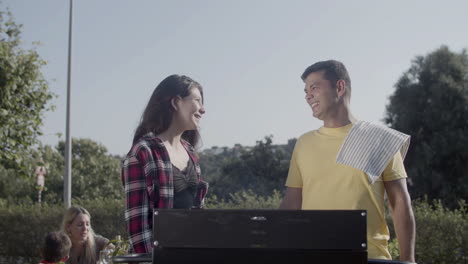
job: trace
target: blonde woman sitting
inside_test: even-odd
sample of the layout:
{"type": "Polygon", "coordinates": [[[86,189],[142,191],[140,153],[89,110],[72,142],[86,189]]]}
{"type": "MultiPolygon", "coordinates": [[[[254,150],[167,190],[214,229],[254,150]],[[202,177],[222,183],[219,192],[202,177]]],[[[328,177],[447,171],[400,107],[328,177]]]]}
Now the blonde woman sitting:
{"type": "MultiPolygon", "coordinates": [[[[68,235],[72,243],[72,245],[67,263],[70,264],[95,264],[99,259],[99,254],[101,250],[105,249],[109,242],[108,239],[101,236],[96,236],[91,226],[91,217],[89,213],[85,208],[78,206],[71,206],[66,212],[63,218],[61,229],[68,235]]],[[[110,243],[109,248],[114,248],[114,246],[110,243]]]]}

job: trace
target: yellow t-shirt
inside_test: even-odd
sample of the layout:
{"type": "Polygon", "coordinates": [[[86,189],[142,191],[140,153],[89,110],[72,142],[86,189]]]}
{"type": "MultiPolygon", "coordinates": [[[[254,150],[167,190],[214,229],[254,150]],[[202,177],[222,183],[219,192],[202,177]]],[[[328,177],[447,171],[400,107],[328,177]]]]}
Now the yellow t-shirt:
{"type": "Polygon", "coordinates": [[[336,157],[344,140],[352,125],[336,128],[322,127],[301,136],[296,143],[290,165],[286,186],[291,187],[302,188],[302,210],[339,210],[366,209],[368,214],[367,223],[368,257],[372,258],[391,259],[388,249],[389,231],[385,219],[384,196],[385,192],[383,181],[390,181],[407,177],[399,151],[386,167],[381,178],[371,185],[366,174],[362,171],[348,166],[336,163],[336,157]]]}

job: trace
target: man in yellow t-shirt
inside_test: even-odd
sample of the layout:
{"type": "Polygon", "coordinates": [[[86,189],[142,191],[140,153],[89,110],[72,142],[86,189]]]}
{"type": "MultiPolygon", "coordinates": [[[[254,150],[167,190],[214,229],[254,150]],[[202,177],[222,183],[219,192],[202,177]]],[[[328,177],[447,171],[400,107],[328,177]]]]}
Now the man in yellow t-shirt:
{"type": "Polygon", "coordinates": [[[357,120],[352,116],[349,105],[351,92],[351,84],[349,76],[345,67],[341,62],[331,60],[316,63],[307,68],[301,77],[305,83],[305,98],[313,112],[313,116],[323,121],[323,126],[316,130],[306,133],[299,138],[294,150],[286,183],[287,188],[285,196],[280,206],[281,209],[302,209],[306,210],[333,209],[365,209],[368,213],[367,223],[368,253],[369,258],[391,259],[388,249],[389,232],[385,219],[384,195],[387,193],[397,236],[400,247],[400,260],[414,262],[415,226],[410,197],[406,185],[406,174],[400,152],[396,153],[384,170],[380,178],[375,183],[370,183],[367,175],[361,170],[352,167],[337,163],[336,158],[346,136],[357,120]]]}

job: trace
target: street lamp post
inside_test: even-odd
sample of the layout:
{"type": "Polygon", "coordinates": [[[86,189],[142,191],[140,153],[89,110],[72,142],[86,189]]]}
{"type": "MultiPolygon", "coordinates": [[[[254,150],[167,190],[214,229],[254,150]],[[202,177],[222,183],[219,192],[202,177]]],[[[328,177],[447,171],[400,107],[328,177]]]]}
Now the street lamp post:
{"type": "Polygon", "coordinates": [[[71,62],[72,40],[72,16],[73,0],[70,0],[69,26],[68,61],[67,86],[67,100],[66,123],[66,134],[65,157],[65,164],[64,187],[64,204],[65,208],[69,208],[71,205],[71,173],[72,161],[71,157],[72,149],[71,141],[70,126],[71,88],[71,62]]]}

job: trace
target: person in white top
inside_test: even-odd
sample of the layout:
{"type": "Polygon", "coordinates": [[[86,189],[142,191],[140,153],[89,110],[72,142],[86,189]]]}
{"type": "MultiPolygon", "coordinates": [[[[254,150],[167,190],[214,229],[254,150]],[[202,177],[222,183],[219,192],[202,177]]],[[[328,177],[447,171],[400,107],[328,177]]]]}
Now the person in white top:
{"type": "Polygon", "coordinates": [[[36,179],[36,187],[38,191],[38,202],[41,203],[41,194],[44,189],[45,183],[45,176],[47,172],[47,171],[42,161],[41,161],[38,166],[37,165],[35,169],[36,179]]]}

